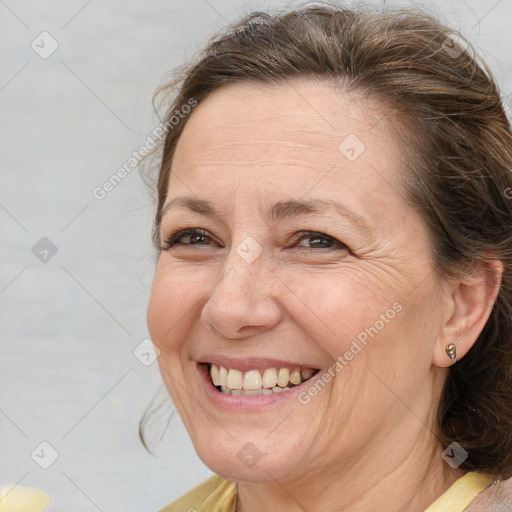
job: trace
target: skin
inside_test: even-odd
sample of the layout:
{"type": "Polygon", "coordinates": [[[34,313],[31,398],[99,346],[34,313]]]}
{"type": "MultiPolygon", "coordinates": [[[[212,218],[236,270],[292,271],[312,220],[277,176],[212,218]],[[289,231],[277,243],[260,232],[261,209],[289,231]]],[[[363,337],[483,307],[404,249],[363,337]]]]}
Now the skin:
{"type": "Polygon", "coordinates": [[[400,187],[401,151],[382,105],[351,93],[342,93],[323,83],[304,81],[275,86],[248,84],[229,85],[214,92],[198,105],[185,126],[174,155],[166,203],[184,195],[211,201],[218,211],[217,217],[200,214],[183,207],[171,207],[164,215],[161,228],[162,244],[176,229],[201,228],[207,231],[207,238],[180,237],[180,242],[159,254],[148,312],[148,325],[153,342],[160,348],[159,366],[166,385],[201,459],[216,473],[239,484],[239,511],[271,510],[277,503],[281,511],[423,511],[464,472],[451,469],[440,456],[443,449],[434,434],[437,408],[451,362],[443,348],[455,341],[460,359],[467,352],[486,322],[497,291],[475,272],[470,282],[441,281],[433,271],[431,242],[424,221],[406,201],[400,187]],[[295,400],[258,412],[218,410],[205,396],[197,376],[196,362],[207,352],[233,357],[263,357],[306,362],[313,368],[328,369],[362,332],[398,303],[401,309],[306,406],[295,400]],[[264,215],[276,202],[292,200],[335,200],[364,219],[367,229],[331,209],[270,221],[264,215]],[[355,134],[367,147],[355,161],[348,160],[337,147],[350,134],[355,134]],[[235,250],[248,235],[261,245],[262,254],[248,265],[235,250]],[[256,465],[247,468],[236,454],[249,441],[262,454],[256,465]],[[295,236],[305,230],[324,234],[324,239],[314,235],[295,236]]]}

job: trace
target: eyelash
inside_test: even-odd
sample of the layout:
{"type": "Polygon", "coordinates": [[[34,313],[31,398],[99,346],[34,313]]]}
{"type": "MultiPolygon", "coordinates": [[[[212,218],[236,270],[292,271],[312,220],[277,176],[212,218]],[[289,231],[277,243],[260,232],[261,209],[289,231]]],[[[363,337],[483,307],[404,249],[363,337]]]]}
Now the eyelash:
{"type": "MultiPolygon", "coordinates": [[[[294,241],[299,241],[305,238],[320,238],[329,241],[333,245],[330,247],[323,248],[305,247],[300,248],[306,250],[325,249],[323,250],[345,249],[349,249],[346,245],[332,237],[321,232],[309,231],[301,231],[296,233],[290,232],[287,236],[293,235],[294,241]]],[[[168,250],[178,243],[182,245],[202,245],[200,244],[181,244],[178,240],[182,237],[188,235],[201,235],[211,240],[213,239],[206,230],[199,228],[187,228],[189,229],[178,230],[171,233],[167,239],[163,242],[162,250],[168,250]]]]}

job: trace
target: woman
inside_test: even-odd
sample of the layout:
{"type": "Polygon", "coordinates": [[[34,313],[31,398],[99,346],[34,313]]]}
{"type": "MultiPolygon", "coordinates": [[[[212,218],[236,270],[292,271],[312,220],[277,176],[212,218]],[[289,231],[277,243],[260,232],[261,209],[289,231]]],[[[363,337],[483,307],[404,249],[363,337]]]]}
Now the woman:
{"type": "Polygon", "coordinates": [[[512,132],[490,71],[472,55],[467,43],[430,17],[414,12],[387,12],[311,7],[278,15],[255,13],[212,41],[199,58],[162,92],[181,86],[163,124],[166,134],[159,174],[154,241],[159,254],[148,312],[148,324],[164,381],[200,457],[217,475],[163,510],[170,511],[419,511],[512,510],[507,480],[512,472],[512,205],[505,190],[512,190],[512,132]]]}

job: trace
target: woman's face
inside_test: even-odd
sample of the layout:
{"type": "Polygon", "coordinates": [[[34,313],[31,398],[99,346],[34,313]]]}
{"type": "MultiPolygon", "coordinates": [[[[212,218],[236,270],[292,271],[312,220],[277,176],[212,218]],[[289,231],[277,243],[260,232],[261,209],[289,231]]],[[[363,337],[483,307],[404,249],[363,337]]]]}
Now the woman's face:
{"type": "Polygon", "coordinates": [[[181,135],[173,161],[161,231],[163,249],[158,260],[148,312],[149,333],[161,352],[159,362],[162,376],[200,457],[215,472],[232,480],[299,480],[318,471],[335,473],[376,457],[403,457],[397,446],[409,449],[421,439],[429,439],[446,371],[432,366],[432,354],[442,317],[442,305],[436,297],[439,285],[433,273],[430,242],[424,222],[405,200],[398,180],[402,169],[398,144],[390,127],[390,121],[377,105],[311,81],[277,86],[235,84],[216,91],[196,107],[181,135]]]}

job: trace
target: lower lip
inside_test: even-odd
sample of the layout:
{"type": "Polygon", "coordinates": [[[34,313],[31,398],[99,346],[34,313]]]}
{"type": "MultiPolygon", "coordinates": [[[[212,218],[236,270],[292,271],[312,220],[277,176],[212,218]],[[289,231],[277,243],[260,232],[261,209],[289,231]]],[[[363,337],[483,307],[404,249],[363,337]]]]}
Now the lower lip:
{"type": "Polygon", "coordinates": [[[261,395],[227,395],[217,390],[212,381],[206,364],[201,364],[195,363],[207,398],[218,408],[229,411],[248,412],[263,410],[277,404],[282,404],[287,401],[297,398],[302,389],[309,385],[309,380],[288,390],[276,393],[261,395]]]}

